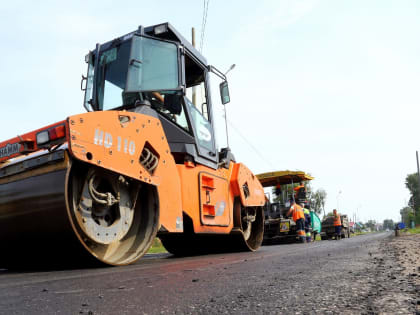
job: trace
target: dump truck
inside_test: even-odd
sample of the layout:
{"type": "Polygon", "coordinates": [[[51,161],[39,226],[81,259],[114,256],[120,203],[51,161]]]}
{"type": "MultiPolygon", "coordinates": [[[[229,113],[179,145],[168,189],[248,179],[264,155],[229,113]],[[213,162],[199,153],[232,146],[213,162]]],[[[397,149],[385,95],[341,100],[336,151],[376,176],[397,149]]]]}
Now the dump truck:
{"type": "MultiPolygon", "coordinates": [[[[266,202],[264,208],[264,215],[265,219],[264,228],[264,244],[269,244],[274,242],[289,241],[295,241],[297,238],[296,224],[292,218],[285,216],[290,208],[290,199],[296,198],[294,190],[296,184],[308,182],[314,178],[301,171],[292,171],[286,170],[284,171],[279,171],[257,174],[257,177],[264,188],[270,188],[271,191],[266,192],[266,202]],[[273,189],[277,198],[272,198],[273,189]]],[[[315,236],[320,233],[321,229],[320,220],[318,216],[315,212],[311,211],[312,239],[315,240],[315,236]]],[[[299,202],[309,208],[309,205],[306,194],[301,194],[299,202]]]]}
{"type": "Polygon", "coordinates": [[[0,267],[12,267],[21,264],[75,264],[84,266],[99,263],[110,265],[126,265],[134,262],[147,252],[155,237],[159,237],[167,250],[176,255],[185,255],[215,251],[257,250],[262,243],[264,223],[263,207],[265,200],[264,191],[259,181],[245,165],[237,162],[229,148],[217,149],[214,134],[214,120],[209,85],[210,74],[220,80],[221,103],[225,105],[230,99],[226,76],[211,64],[169,23],[141,27],[132,32],[97,46],[84,57],[87,64],[87,75],[82,77],[81,88],[84,92],[84,107],[88,112],[71,116],[58,122],[20,135],[0,143],[0,267]]]}
{"type": "MultiPolygon", "coordinates": [[[[334,218],[333,216],[327,216],[322,220],[321,225],[321,239],[324,240],[328,240],[336,237],[335,233],[334,218]]],[[[341,231],[341,238],[350,238],[351,234],[350,229],[348,218],[348,216],[344,214],[345,215],[340,215],[341,219],[342,226],[341,231]]]]}

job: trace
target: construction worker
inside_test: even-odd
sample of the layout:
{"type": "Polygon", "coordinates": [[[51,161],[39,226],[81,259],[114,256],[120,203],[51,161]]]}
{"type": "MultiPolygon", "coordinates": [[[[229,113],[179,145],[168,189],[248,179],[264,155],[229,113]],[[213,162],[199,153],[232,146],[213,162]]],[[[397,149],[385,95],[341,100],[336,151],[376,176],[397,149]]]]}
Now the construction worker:
{"type": "Polygon", "coordinates": [[[312,232],[311,223],[311,217],[310,210],[306,208],[308,205],[307,206],[303,208],[304,215],[305,221],[305,226],[306,242],[309,243],[312,241],[311,236],[311,230],[312,232]]]}
{"type": "Polygon", "coordinates": [[[289,210],[286,215],[287,216],[293,215],[292,216],[292,220],[296,222],[296,227],[297,233],[299,240],[303,243],[305,243],[305,237],[304,222],[305,220],[304,215],[303,208],[292,199],[291,202],[291,206],[289,210]]]}
{"type": "Polygon", "coordinates": [[[275,188],[275,193],[277,197],[280,197],[281,193],[282,193],[281,188],[280,182],[279,184],[278,182],[275,188]]]}
{"type": "Polygon", "coordinates": [[[341,228],[342,226],[340,214],[338,213],[336,209],[334,209],[333,212],[333,224],[335,228],[335,232],[336,240],[340,240],[341,238],[341,228]]]}
{"type": "Polygon", "coordinates": [[[298,186],[294,187],[295,195],[295,200],[300,203],[303,202],[306,198],[306,189],[305,187],[301,182],[298,186]]]}

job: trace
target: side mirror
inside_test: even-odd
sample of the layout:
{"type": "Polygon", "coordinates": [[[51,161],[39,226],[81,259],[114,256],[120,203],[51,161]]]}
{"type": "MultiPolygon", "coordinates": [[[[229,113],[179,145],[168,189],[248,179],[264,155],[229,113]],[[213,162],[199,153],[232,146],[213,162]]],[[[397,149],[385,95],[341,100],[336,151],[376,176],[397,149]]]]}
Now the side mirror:
{"type": "Polygon", "coordinates": [[[230,102],[230,98],[228,85],[227,81],[223,81],[219,86],[220,91],[221,99],[222,104],[224,105],[230,102]]]}

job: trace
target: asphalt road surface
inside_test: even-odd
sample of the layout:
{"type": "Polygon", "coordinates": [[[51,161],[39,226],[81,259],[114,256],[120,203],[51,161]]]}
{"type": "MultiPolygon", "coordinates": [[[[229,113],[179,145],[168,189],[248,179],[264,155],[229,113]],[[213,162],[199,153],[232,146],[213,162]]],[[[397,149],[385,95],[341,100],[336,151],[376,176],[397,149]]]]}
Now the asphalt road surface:
{"type": "Polygon", "coordinates": [[[392,236],[390,232],[365,235],[339,241],[319,241],[309,244],[296,244],[264,246],[256,253],[237,253],[178,258],[165,254],[148,255],[136,264],[124,267],[73,270],[13,272],[0,270],[0,314],[198,314],[281,314],[310,314],[314,313],[331,314],[341,313],[356,314],[392,313],[415,314],[419,288],[401,275],[401,268],[395,263],[388,247],[392,236]]]}

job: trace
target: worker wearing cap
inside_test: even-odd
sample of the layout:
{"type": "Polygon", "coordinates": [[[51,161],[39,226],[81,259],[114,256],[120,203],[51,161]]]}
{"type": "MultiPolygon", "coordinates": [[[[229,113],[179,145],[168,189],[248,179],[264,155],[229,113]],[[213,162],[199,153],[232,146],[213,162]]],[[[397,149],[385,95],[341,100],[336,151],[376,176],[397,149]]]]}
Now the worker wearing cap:
{"type": "Polygon", "coordinates": [[[342,239],[341,238],[341,226],[342,226],[340,214],[338,213],[336,209],[334,209],[333,212],[333,224],[335,228],[335,230],[336,240],[342,239]]]}
{"type": "Polygon", "coordinates": [[[310,210],[306,208],[306,207],[310,207],[308,205],[305,207],[303,209],[305,221],[305,228],[306,242],[309,243],[311,242],[311,229],[312,231],[311,224],[311,217],[310,210]]]}
{"type": "Polygon", "coordinates": [[[301,182],[298,186],[294,187],[295,195],[295,200],[299,201],[297,202],[304,201],[306,198],[306,191],[305,187],[301,182]]]}
{"type": "Polygon", "coordinates": [[[278,198],[281,194],[283,192],[281,191],[281,187],[280,183],[277,183],[275,189],[275,193],[278,198]]]}
{"type": "Polygon", "coordinates": [[[287,216],[288,216],[292,215],[292,219],[296,222],[296,228],[299,239],[302,243],[305,243],[305,235],[304,224],[305,220],[304,215],[303,208],[293,200],[291,200],[291,206],[289,210],[286,215],[287,216]]]}

